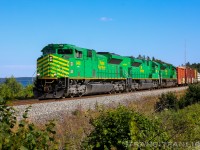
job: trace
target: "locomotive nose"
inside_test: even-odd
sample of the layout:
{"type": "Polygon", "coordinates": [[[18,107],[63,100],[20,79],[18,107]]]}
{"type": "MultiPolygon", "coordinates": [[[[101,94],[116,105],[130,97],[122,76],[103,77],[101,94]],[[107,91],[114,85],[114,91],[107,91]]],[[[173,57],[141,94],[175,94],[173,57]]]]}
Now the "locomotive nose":
{"type": "Polygon", "coordinates": [[[69,75],[69,60],[67,60],[65,59],[52,54],[50,54],[38,59],[37,62],[37,74],[39,78],[55,78],[68,77],[69,75]]]}

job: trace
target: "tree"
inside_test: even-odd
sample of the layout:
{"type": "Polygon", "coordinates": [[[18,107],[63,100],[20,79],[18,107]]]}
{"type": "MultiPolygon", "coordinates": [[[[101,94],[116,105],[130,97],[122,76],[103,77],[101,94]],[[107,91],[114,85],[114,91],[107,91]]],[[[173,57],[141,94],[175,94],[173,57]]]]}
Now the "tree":
{"type": "Polygon", "coordinates": [[[32,88],[33,90],[33,85],[29,85],[24,88],[21,83],[17,82],[17,81],[12,75],[10,78],[6,78],[5,82],[1,84],[0,85],[0,96],[4,98],[6,100],[22,99],[25,98],[31,98],[33,97],[33,93],[32,90],[33,92],[32,88]]]}
{"type": "Polygon", "coordinates": [[[200,63],[196,63],[190,64],[189,62],[185,65],[192,68],[197,69],[198,72],[200,72],[200,63]]]}
{"type": "Polygon", "coordinates": [[[142,59],[142,56],[139,54],[137,58],[138,59],[142,59]]]}
{"type": "Polygon", "coordinates": [[[6,100],[10,99],[14,99],[20,96],[21,93],[20,93],[23,89],[22,83],[21,85],[18,81],[17,83],[16,79],[12,76],[10,78],[6,78],[5,82],[4,83],[0,85],[0,95],[6,100]]]}

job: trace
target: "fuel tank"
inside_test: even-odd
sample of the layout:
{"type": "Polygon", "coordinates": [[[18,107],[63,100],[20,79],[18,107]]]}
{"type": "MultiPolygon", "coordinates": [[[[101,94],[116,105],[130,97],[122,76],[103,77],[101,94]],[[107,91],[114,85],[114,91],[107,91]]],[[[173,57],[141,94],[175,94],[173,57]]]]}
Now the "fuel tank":
{"type": "Polygon", "coordinates": [[[91,83],[87,85],[86,86],[86,93],[84,95],[96,94],[101,93],[107,93],[111,91],[112,91],[113,87],[114,87],[113,84],[107,83],[103,84],[105,83],[91,83]]]}

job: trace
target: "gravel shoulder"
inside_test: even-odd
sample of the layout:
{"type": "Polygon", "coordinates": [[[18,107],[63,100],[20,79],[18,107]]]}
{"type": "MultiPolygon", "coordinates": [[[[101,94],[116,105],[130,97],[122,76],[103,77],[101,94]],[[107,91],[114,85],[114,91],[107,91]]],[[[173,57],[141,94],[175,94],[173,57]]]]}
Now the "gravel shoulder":
{"type": "MultiPolygon", "coordinates": [[[[52,119],[62,119],[63,114],[70,113],[78,108],[87,109],[94,109],[97,104],[99,105],[122,104],[132,101],[137,101],[144,97],[149,96],[155,96],[171,91],[173,92],[180,91],[187,89],[187,87],[178,87],[174,88],[162,89],[157,90],[145,91],[137,91],[137,92],[113,95],[111,95],[103,97],[95,97],[83,99],[61,101],[44,103],[32,104],[28,114],[30,120],[38,122],[43,122],[52,119]]],[[[17,111],[17,118],[20,120],[22,117],[23,112],[24,112],[29,105],[19,105],[14,107],[17,111]]]]}

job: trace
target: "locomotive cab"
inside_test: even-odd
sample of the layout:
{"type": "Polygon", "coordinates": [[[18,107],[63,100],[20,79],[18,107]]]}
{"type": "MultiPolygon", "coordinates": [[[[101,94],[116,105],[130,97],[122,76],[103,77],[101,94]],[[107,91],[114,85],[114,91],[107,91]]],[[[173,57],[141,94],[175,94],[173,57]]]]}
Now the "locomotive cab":
{"type": "Polygon", "coordinates": [[[34,93],[35,97],[40,99],[51,98],[58,98],[62,97],[68,84],[69,70],[69,59],[71,56],[72,58],[74,53],[73,50],[67,47],[63,47],[63,45],[54,44],[50,44],[42,49],[42,51],[43,55],[37,59],[37,75],[34,88],[34,93]]]}
{"type": "Polygon", "coordinates": [[[60,57],[68,58],[73,57],[74,57],[74,50],[68,47],[65,47],[61,44],[56,46],[52,44],[49,45],[42,49],[42,51],[40,51],[44,54],[40,57],[43,57],[50,54],[55,54],[59,56],[60,57]]]}

